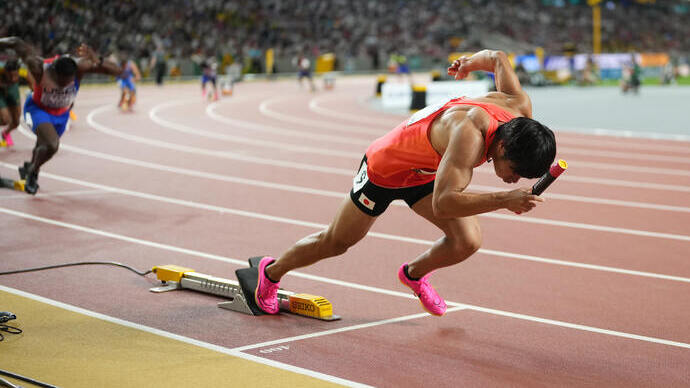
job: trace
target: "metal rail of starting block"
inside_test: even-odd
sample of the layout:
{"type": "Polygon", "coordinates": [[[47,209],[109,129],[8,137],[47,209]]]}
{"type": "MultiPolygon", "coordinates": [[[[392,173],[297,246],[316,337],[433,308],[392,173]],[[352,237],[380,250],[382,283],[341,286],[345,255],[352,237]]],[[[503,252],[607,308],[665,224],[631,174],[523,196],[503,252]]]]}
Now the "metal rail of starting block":
{"type": "MultiPolygon", "coordinates": [[[[159,293],[181,289],[187,289],[228,298],[228,301],[218,303],[218,307],[251,315],[258,315],[263,314],[253,299],[254,290],[244,290],[238,281],[216,277],[209,275],[198,273],[191,269],[173,265],[155,266],[152,271],[157,275],[158,280],[162,281],[162,286],[150,288],[151,292],[159,293]]],[[[293,292],[280,289],[278,293],[279,306],[281,311],[327,321],[339,320],[340,316],[334,315],[331,303],[325,298],[313,295],[293,292]]]]}

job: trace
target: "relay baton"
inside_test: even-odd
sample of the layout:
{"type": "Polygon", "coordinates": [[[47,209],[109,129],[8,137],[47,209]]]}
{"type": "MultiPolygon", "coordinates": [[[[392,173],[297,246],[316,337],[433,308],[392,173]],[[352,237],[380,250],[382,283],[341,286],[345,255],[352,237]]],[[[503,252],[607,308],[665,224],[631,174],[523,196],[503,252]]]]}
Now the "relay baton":
{"type": "Polygon", "coordinates": [[[558,176],[559,176],[566,170],[568,166],[566,161],[560,159],[557,163],[552,166],[532,187],[532,194],[536,195],[540,195],[548,188],[550,184],[554,182],[558,176]]]}

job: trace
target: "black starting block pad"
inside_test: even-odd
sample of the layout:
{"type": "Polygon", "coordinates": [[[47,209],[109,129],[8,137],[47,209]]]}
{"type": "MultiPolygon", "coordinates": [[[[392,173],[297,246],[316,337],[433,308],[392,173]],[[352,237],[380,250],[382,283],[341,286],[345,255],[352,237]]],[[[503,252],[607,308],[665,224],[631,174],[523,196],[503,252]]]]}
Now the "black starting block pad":
{"type": "Polygon", "coordinates": [[[263,257],[267,257],[265,256],[256,256],[248,259],[248,260],[250,267],[253,267],[258,268],[260,262],[263,257]]]}
{"type": "Polygon", "coordinates": [[[258,283],[258,267],[249,267],[249,268],[236,269],[235,273],[246,302],[253,315],[263,315],[264,313],[258,306],[256,303],[254,293],[258,283]]]}
{"type": "Polygon", "coordinates": [[[14,180],[0,177],[0,187],[20,191],[25,191],[25,180],[14,180]]]}

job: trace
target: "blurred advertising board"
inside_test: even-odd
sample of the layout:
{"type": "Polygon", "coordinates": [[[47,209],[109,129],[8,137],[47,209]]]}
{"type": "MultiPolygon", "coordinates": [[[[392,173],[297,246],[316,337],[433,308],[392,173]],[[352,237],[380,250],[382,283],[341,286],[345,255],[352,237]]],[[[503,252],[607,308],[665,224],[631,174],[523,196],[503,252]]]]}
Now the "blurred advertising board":
{"type": "MultiPolygon", "coordinates": [[[[482,96],[488,92],[491,83],[487,80],[465,80],[461,81],[439,81],[426,84],[426,105],[444,102],[452,98],[464,96],[472,98],[482,96]]],[[[381,94],[381,99],[383,107],[396,108],[409,108],[412,98],[412,89],[410,84],[402,82],[387,82],[382,85],[381,94]]]]}

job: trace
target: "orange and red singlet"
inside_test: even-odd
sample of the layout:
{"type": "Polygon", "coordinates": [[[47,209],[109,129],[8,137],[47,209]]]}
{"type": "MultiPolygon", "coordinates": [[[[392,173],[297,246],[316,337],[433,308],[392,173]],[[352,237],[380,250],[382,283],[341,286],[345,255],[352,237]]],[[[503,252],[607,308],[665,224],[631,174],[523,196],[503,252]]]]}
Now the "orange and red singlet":
{"type": "Polygon", "coordinates": [[[429,133],[433,120],[444,111],[456,105],[470,105],[480,107],[488,113],[491,119],[485,138],[485,145],[484,156],[480,164],[485,162],[489,146],[492,142],[499,124],[510,121],[516,116],[493,104],[475,101],[462,97],[444,103],[428,106],[416,113],[408,120],[402,123],[393,130],[372,143],[366,151],[368,179],[376,185],[391,188],[411,187],[428,183],[434,180],[441,157],[433,148],[429,139],[429,133]]]}

